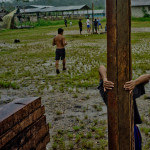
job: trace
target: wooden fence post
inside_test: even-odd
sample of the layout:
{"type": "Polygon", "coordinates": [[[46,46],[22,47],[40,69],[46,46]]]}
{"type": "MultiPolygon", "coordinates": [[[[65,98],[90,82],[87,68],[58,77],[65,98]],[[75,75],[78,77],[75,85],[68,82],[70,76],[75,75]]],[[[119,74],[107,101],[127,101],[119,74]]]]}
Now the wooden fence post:
{"type": "Polygon", "coordinates": [[[131,80],[132,73],[131,68],[131,0],[107,0],[107,62],[108,80],[114,82],[115,86],[113,90],[108,92],[108,124],[109,150],[134,150],[133,123],[133,102],[131,96],[128,91],[124,91],[124,86],[125,82],[131,80]]]}
{"type": "Polygon", "coordinates": [[[94,3],[92,3],[92,34],[94,34],[94,3]]]}

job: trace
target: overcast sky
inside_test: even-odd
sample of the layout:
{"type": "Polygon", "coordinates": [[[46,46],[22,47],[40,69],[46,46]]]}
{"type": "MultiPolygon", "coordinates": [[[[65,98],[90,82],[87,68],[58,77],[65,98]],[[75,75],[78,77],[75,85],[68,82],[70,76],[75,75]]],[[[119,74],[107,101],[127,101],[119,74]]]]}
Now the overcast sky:
{"type": "MultiPolygon", "coordinates": [[[[10,2],[14,0],[0,0],[0,2],[8,2],[9,1],[10,2]]],[[[34,0],[30,0],[28,1],[32,1],[34,0]]]]}
{"type": "Polygon", "coordinates": [[[0,2],[4,2],[11,1],[13,0],[0,0],[0,2]]]}
{"type": "Polygon", "coordinates": [[[0,0],[0,2],[8,2],[9,1],[10,2],[14,0],[0,0]]]}

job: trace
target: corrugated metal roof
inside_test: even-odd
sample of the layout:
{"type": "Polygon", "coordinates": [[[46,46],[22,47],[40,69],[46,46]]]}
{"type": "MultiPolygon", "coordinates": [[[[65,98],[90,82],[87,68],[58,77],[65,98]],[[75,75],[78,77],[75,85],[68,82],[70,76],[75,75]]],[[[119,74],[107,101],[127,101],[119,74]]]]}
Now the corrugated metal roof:
{"type": "Polygon", "coordinates": [[[73,10],[71,11],[76,10],[87,9],[91,9],[86,5],[80,5],[78,6],[65,6],[57,7],[47,8],[44,10],[49,11],[49,10],[52,11],[69,11],[73,10]]]}
{"type": "Polygon", "coordinates": [[[30,6],[26,6],[25,9],[38,8],[42,8],[40,9],[46,8],[55,7],[53,6],[41,5],[28,5],[30,6]]]}
{"type": "Polygon", "coordinates": [[[150,0],[132,0],[131,2],[131,6],[150,6],[150,0]]]}
{"type": "Polygon", "coordinates": [[[20,13],[38,13],[43,12],[41,10],[43,9],[40,8],[35,8],[31,9],[20,9],[20,13]]]}
{"type": "MultiPolygon", "coordinates": [[[[49,7],[45,8],[41,7],[37,8],[23,9],[20,10],[20,13],[30,13],[45,12],[49,12],[64,11],[71,11],[80,10],[89,9],[91,8],[86,5],[80,5],[78,6],[69,6],[55,7],[49,7]]],[[[36,6],[35,4],[34,6],[36,6]]]]}

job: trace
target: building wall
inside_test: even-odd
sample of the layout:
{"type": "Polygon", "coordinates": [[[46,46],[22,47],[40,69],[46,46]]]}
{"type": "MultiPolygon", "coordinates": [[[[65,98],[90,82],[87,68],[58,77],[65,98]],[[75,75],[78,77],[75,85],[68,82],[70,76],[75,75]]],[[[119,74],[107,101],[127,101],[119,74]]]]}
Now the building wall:
{"type": "MultiPolygon", "coordinates": [[[[140,7],[132,7],[132,17],[143,17],[144,15],[143,10],[143,6],[138,6],[140,7]]],[[[144,8],[147,10],[148,14],[150,14],[150,6],[145,6],[144,8]]]]}
{"type": "MultiPolygon", "coordinates": [[[[103,13],[101,14],[94,14],[94,18],[98,18],[105,17],[105,14],[103,13]]],[[[92,15],[90,13],[89,15],[85,15],[85,18],[92,18],[92,15]]]]}

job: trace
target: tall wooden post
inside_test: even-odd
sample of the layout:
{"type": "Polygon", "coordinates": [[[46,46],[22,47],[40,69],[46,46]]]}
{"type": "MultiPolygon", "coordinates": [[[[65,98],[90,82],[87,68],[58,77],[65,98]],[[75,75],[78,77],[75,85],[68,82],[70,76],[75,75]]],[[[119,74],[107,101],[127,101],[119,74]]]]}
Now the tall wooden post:
{"type": "Polygon", "coordinates": [[[94,21],[93,23],[94,19],[94,3],[92,3],[92,32],[94,35],[94,21]]]}
{"type": "Polygon", "coordinates": [[[131,73],[131,18],[131,0],[107,0],[107,43],[107,60],[108,80],[114,82],[115,86],[112,91],[108,91],[108,124],[109,150],[133,150],[134,148],[133,125],[133,102],[129,92],[124,90],[124,83],[132,79],[131,78],[132,74],[131,73]]]}

